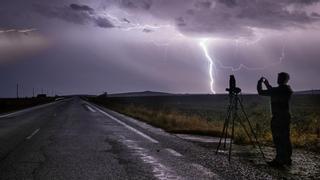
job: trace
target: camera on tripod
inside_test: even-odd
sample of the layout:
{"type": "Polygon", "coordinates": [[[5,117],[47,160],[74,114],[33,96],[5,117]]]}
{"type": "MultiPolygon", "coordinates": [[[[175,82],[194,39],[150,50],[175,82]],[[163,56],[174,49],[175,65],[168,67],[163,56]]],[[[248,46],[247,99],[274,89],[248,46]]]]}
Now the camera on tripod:
{"type": "Polygon", "coordinates": [[[227,138],[230,138],[229,149],[228,158],[229,162],[231,159],[231,155],[233,140],[234,142],[235,133],[234,128],[235,130],[235,123],[239,124],[243,129],[247,135],[249,139],[252,144],[257,144],[259,148],[261,155],[265,161],[265,157],[260,144],[257,138],[257,136],[253,129],[253,128],[242,103],[242,98],[241,100],[238,96],[241,91],[240,87],[236,87],[236,81],[234,75],[230,75],[229,84],[229,88],[226,88],[226,91],[229,92],[229,105],[227,109],[227,114],[224,123],[222,131],[216,151],[216,155],[218,153],[223,140],[224,140],[224,146],[222,147],[226,148],[227,140],[227,138]],[[238,111],[239,109],[241,114],[242,113],[245,118],[243,119],[239,115],[238,111]],[[249,129],[246,128],[248,127],[244,124],[248,124],[249,129]],[[254,138],[253,140],[251,136],[255,137],[254,138]],[[239,107],[240,104],[240,109],[239,107]]]}
{"type": "Polygon", "coordinates": [[[228,94],[239,94],[241,91],[242,90],[238,87],[236,87],[236,81],[234,75],[230,75],[229,84],[229,88],[226,88],[226,91],[230,93],[228,94]]]}

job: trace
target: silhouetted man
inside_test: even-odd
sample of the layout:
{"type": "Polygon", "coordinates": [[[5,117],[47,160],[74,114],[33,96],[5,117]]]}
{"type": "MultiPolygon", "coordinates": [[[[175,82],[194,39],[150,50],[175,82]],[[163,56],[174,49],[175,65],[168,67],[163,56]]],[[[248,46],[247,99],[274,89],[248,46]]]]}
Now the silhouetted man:
{"type": "Polygon", "coordinates": [[[279,167],[285,165],[291,165],[291,161],[292,149],[290,138],[290,120],[291,118],[289,110],[289,103],[292,93],[291,87],[287,85],[289,78],[289,74],[284,72],[278,73],[278,87],[272,87],[269,83],[267,79],[263,77],[258,81],[257,88],[259,95],[270,96],[271,98],[271,107],[272,113],[271,128],[273,140],[276,150],[276,156],[274,160],[268,162],[268,164],[275,167],[279,167]],[[262,83],[264,83],[267,89],[265,90],[262,89],[262,83]]]}

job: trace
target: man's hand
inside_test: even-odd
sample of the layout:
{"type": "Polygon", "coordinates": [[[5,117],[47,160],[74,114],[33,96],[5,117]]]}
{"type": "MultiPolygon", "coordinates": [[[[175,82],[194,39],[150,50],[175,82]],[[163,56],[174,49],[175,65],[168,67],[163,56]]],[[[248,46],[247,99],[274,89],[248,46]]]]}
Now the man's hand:
{"type": "Polygon", "coordinates": [[[269,83],[267,79],[263,77],[264,78],[263,82],[265,85],[267,89],[272,89],[272,87],[269,83]]]}
{"type": "Polygon", "coordinates": [[[270,91],[272,88],[272,87],[269,83],[267,79],[265,77],[261,77],[258,82],[257,86],[257,90],[259,95],[270,96],[270,91]],[[264,83],[266,85],[267,89],[268,90],[263,90],[262,87],[262,83],[264,83]]]}

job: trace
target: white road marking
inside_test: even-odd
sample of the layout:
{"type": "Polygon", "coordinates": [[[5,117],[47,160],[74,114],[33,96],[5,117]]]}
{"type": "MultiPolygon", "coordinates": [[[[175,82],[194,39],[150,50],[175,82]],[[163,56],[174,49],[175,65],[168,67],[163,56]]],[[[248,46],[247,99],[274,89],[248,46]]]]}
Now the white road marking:
{"type": "Polygon", "coordinates": [[[152,126],[142,121],[140,121],[129,116],[127,116],[123,114],[121,114],[115,111],[109,109],[108,108],[109,112],[111,112],[119,116],[120,117],[122,117],[126,119],[126,121],[129,121],[142,128],[149,131],[152,131],[153,134],[157,134],[163,136],[172,136],[172,135],[164,131],[163,129],[152,126]]]}
{"type": "Polygon", "coordinates": [[[204,174],[208,176],[213,179],[221,179],[218,175],[212,172],[207,168],[206,168],[203,166],[199,164],[194,163],[190,164],[197,169],[197,170],[202,172],[204,174]]]}
{"type": "MultiPolygon", "coordinates": [[[[192,141],[207,143],[218,143],[220,139],[220,137],[216,137],[204,136],[197,135],[181,134],[177,134],[176,136],[180,137],[180,138],[192,141]]],[[[230,139],[228,138],[227,137],[226,143],[230,143],[230,139]]],[[[224,138],[222,142],[224,143],[224,138]]]]}
{"type": "Polygon", "coordinates": [[[144,163],[149,164],[152,168],[152,170],[154,177],[160,180],[168,180],[173,179],[171,180],[184,179],[180,177],[175,172],[158,161],[158,159],[150,155],[148,150],[139,146],[135,141],[129,140],[122,137],[120,142],[121,142],[125,145],[130,149],[134,151],[132,152],[139,157],[144,163]]]}
{"type": "Polygon", "coordinates": [[[173,155],[178,157],[182,157],[183,155],[172,149],[168,148],[166,148],[167,151],[173,155]]]}
{"type": "Polygon", "coordinates": [[[57,101],[65,99],[66,98],[61,97],[63,98],[58,98],[54,100],[57,101]]]}
{"type": "Polygon", "coordinates": [[[92,112],[96,112],[96,110],[95,110],[88,105],[85,106],[92,112]]]}
{"type": "Polygon", "coordinates": [[[29,140],[30,139],[37,133],[39,133],[37,132],[41,129],[39,128],[37,129],[31,134],[27,137],[25,138],[29,140]]]}
{"type": "Polygon", "coordinates": [[[90,104],[90,106],[93,106],[96,110],[105,115],[111,119],[124,126],[128,129],[143,137],[153,143],[159,143],[158,141],[154,139],[140,131],[130,126],[116,118],[109,114],[94,106],[90,104]]]}

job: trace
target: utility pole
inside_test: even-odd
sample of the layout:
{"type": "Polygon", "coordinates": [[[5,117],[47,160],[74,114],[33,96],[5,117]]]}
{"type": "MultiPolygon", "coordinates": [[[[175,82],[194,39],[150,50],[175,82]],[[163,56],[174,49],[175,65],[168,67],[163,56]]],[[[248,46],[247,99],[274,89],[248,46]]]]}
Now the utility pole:
{"type": "Polygon", "coordinates": [[[33,88],[33,97],[35,97],[35,88],[33,88]]]}
{"type": "Polygon", "coordinates": [[[16,87],[16,96],[18,100],[19,97],[19,84],[17,82],[16,87]]]}
{"type": "Polygon", "coordinates": [[[320,138],[320,119],[318,119],[317,118],[316,123],[318,126],[316,131],[318,140],[318,143],[319,141],[318,145],[320,145],[320,141],[319,143],[320,138]]]}

